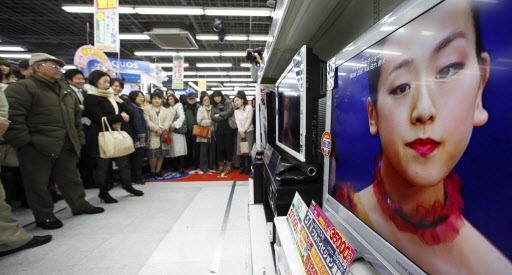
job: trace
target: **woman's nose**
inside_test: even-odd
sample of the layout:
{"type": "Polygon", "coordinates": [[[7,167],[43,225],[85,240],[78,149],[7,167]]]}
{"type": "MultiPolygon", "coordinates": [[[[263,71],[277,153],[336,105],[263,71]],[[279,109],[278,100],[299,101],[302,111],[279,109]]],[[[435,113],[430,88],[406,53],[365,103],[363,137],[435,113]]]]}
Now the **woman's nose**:
{"type": "Polygon", "coordinates": [[[416,84],[418,89],[415,93],[412,106],[411,119],[411,123],[415,124],[419,123],[422,124],[435,121],[436,117],[436,110],[429,90],[431,84],[428,83],[416,84]]]}

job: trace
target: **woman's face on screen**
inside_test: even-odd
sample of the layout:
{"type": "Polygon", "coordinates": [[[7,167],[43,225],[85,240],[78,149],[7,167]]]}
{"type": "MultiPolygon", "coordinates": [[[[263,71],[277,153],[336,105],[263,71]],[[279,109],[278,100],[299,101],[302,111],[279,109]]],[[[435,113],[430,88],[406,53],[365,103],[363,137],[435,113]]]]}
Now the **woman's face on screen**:
{"type": "Polygon", "coordinates": [[[382,66],[378,86],[377,109],[369,101],[368,108],[371,134],[379,133],[383,149],[383,155],[401,177],[409,182],[423,186],[431,186],[441,182],[454,167],[467,147],[474,126],[482,126],[487,120],[488,116],[482,105],[481,94],[487,80],[489,59],[487,53],[482,54],[483,64],[479,68],[475,46],[475,33],[470,9],[467,0],[453,0],[444,2],[440,6],[397,31],[388,37],[382,49],[386,60],[382,66]]]}

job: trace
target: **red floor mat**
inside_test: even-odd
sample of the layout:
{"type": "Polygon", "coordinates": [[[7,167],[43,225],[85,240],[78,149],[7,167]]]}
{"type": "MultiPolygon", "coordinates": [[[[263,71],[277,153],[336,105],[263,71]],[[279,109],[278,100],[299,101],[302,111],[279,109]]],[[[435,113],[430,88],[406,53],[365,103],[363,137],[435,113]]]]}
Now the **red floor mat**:
{"type": "Polygon", "coordinates": [[[240,169],[235,169],[231,174],[216,174],[216,172],[211,170],[210,172],[205,174],[199,170],[195,170],[187,169],[184,174],[181,175],[176,172],[166,172],[163,177],[151,178],[147,174],[145,177],[146,181],[151,182],[163,182],[178,181],[183,182],[190,181],[188,182],[203,181],[246,181],[250,179],[250,175],[239,175],[240,169]]]}

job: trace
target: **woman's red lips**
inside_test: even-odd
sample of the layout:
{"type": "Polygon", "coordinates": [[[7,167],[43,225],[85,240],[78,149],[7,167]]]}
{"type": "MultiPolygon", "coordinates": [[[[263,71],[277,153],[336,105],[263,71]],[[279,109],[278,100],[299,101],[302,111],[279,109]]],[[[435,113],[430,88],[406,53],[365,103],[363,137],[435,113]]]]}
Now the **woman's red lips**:
{"type": "Polygon", "coordinates": [[[430,154],[436,150],[440,143],[432,139],[428,138],[424,139],[417,139],[405,145],[422,155],[426,155],[430,154]]]}

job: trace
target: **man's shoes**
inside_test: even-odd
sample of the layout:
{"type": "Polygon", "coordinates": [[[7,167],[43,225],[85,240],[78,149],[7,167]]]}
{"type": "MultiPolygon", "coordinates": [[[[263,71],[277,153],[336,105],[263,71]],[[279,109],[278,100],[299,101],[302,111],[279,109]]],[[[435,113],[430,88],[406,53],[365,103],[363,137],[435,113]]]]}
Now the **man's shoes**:
{"type": "Polygon", "coordinates": [[[8,255],[25,249],[32,248],[43,245],[51,241],[52,237],[51,235],[46,235],[42,236],[33,236],[32,240],[31,240],[25,244],[17,248],[6,251],[0,251],[0,257],[8,255]]]}
{"type": "Polygon", "coordinates": [[[36,226],[46,230],[50,230],[57,229],[63,227],[63,223],[57,218],[54,215],[53,217],[44,221],[40,222],[37,222],[36,220],[36,226]]]}
{"type": "Polygon", "coordinates": [[[76,212],[73,212],[73,215],[90,214],[96,214],[104,212],[104,208],[100,207],[96,207],[90,204],[88,204],[85,208],[76,212]]]}

